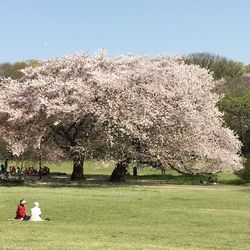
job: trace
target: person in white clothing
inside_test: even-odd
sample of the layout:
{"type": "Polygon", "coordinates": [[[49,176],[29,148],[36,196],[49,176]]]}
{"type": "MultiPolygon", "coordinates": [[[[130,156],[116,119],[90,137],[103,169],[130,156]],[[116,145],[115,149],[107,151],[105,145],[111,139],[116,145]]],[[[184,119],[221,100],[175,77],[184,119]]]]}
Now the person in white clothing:
{"type": "Polygon", "coordinates": [[[45,220],[42,220],[41,215],[41,210],[39,206],[39,203],[38,202],[34,202],[34,206],[31,210],[31,214],[30,221],[43,221],[45,220]]]}

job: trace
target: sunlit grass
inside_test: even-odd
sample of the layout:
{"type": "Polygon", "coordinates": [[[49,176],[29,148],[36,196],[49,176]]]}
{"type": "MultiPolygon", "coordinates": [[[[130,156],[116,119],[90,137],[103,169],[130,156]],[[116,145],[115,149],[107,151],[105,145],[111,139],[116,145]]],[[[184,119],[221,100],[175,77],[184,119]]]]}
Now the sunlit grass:
{"type": "MultiPolygon", "coordinates": [[[[200,179],[208,176],[183,176],[171,170],[167,170],[166,175],[162,175],[159,169],[145,167],[138,170],[138,177],[127,176],[127,181],[121,185],[113,185],[102,182],[95,185],[80,184],[79,186],[69,185],[50,186],[37,184],[31,186],[27,184],[20,186],[11,185],[7,187],[0,186],[0,230],[1,249],[31,249],[41,250],[49,249],[53,250],[62,249],[167,249],[175,250],[184,249],[190,250],[211,249],[248,249],[250,242],[249,238],[250,228],[250,191],[248,185],[232,185],[235,183],[240,184],[239,177],[231,173],[224,173],[214,176],[223,184],[213,185],[200,185],[200,179]],[[22,197],[28,200],[27,209],[31,209],[33,201],[39,201],[43,212],[43,218],[49,217],[51,221],[38,223],[7,220],[14,217],[17,204],[22,197]]],[[[104,180],[108,178],[115,166],[115,162],[109,161],[86,161],[84,167],[87,180],[104,180]]],[[[45,163],[50,167],[53,176],[64,179],[69,179],[73,164],[69,161],[64,161],[58,165],[45,163]],[[67,175],[56,175],[60,172],[67,175]]],[[[128,170],[132,175],[132,167],[128,170]]]]}
{"type": "Polygon", "coordinates": [[[96,187],[80,186],[73,187],[0,187],[0,210],[1,230],[0,235],[1,249],[56,249],[168,249],[187,249],[191,250],[200,249],[248,249],[250,242],[249,236],[250,230],[250,196],[247,187],[238,187],[222,188],[218,186],[174,186],[157,187],[133,186],[104,186],[96,187]],[[8,221],[8,218],[14,218],[17,204],[22,197],[28,200],[27,209],[31,208],[34,201],[40,202],[44,218],[48,217],[52,220],[38,223],[32,222],[26,222],[8,221]]]}

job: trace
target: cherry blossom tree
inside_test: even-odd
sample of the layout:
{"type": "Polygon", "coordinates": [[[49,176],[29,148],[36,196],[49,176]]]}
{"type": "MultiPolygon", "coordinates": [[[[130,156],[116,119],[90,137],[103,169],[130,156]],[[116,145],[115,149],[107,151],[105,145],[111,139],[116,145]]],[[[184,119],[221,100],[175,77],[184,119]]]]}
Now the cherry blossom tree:
{"type": "Polygon", "coordinates": [[[242,168],[240,153],[241,144],[232,131],[224,126],[221,113],[216,109],[216,104],[220,97],[211,91],[216,83],[206,70],[194,65],[186,65],[181,57],[165,56],[152,59],[145,56],[119,56],[112,58],[101,52],[92,57],[85,54],[81,54],[49,60],[41,63],[38,68],[27,68],[21,71],[26,75],[19,81],[8,79],[2,81],[0,89],[0,112],[5,115],[1,123],[1,129],[4,139],[11,147],[14,154],[20,155],[31,147],[43,151],[52,158],[63,157],[71,157],[73,161],[73,171],[71,179],[76,180],[83,179],[83,165],[84,159],[97,149],[103,147],[107,152],[111,152],[117,157],[125,156],[122,161],[127,166],[130,160],[141,160],[146,157],[166,161],[174,168],[179,171],[185,173],[215,172],[238,169],[242,168]]]}

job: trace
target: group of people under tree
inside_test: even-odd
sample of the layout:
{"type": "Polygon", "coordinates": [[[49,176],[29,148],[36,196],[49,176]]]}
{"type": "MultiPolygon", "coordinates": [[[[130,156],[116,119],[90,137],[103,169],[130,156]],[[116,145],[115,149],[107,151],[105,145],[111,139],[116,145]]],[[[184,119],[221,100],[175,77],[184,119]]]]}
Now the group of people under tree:
{"type": "Polygon", "coordinates": [[[212,178],[214,177],[209,176],[207,180],[205,180],[201,179],[200,182],[202,184],[207,185],[211,184],[209,185],[214,185],[219,184],[219,180],[218,182],[217,178],[212,178]]]}
{"type": "Polygon", "coordinates": [[[5,164],[1,164],[1,167],[0,172],[1,178],[12,176],[23,176],[21,175],[30,176],[39,176],[40,180],[42,176],[45,176],[49,174],[50,172],[50,171],[49,167],[45,166],[39,166],[38,170],[37,168],[33,166],[29,167],[25,167],[25,168],[17,166],[17,167],[13,165],[8,168],[5,164]]]}

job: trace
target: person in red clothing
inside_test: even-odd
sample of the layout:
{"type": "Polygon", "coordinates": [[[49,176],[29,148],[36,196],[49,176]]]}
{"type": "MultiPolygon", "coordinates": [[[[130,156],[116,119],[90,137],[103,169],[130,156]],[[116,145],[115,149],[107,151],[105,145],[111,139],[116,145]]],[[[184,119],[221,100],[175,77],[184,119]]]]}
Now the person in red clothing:
{"type": "Polygon", "coordinates": [[[21,202],[20,203],[17,208],[15,220],[16,219],[27,221],[30,219],[30,216],[26,214],[26,210],[25,205],[27,202],[27,201],[23,199],[19,201],[21,202]]]}

